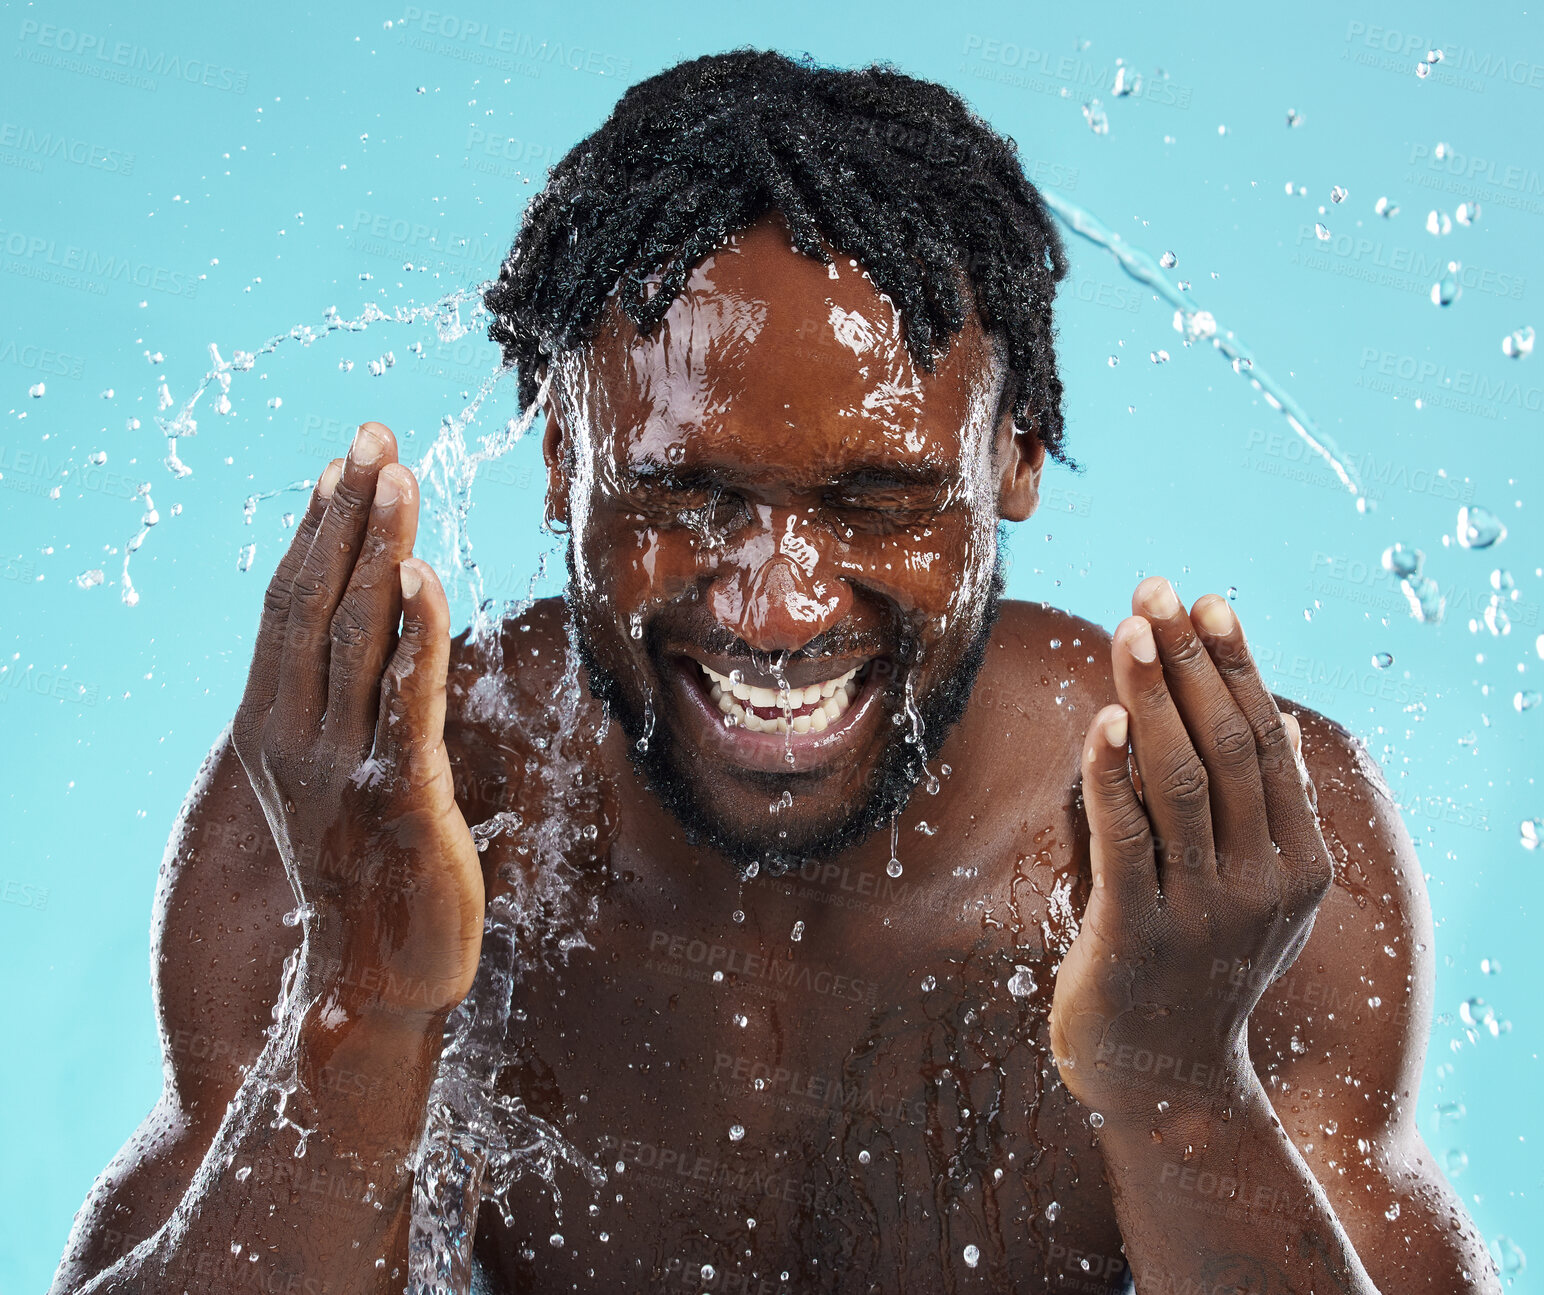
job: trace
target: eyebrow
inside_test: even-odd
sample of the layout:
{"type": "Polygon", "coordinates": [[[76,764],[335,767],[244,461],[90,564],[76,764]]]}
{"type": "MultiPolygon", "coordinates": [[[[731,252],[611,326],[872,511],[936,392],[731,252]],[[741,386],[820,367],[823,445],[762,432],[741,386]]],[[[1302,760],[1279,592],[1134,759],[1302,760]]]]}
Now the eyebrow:
{"type": "MultiPolygon", "coordinates": [[[[850,466],[824,484],[831,489],[862,493],[897,489],[943,491],[956,484],[957,474],[939,464],[901,460],[881,459],[850,466]]],[[[649,486],[687,491],[732,488],[732,482],[723,474],[706,468],[669,464],[650,458],[628,466],[624,474],[628,485],[649,486]]]]}

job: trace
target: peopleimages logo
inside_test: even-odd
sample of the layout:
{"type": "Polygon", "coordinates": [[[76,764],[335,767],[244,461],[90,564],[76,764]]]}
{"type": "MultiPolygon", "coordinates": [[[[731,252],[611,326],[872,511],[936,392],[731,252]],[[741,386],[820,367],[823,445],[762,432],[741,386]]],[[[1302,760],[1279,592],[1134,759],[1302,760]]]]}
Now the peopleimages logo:
{"type": "Polygon", "coordinates": [[[93,77],[151,90],[158,88],[152,77],[162,77],[238,94],[245,93],[249,74],[199,58],[152,50],[129,42],[109,41],[94,34],[27,19],[21,23],[18,56],[41,65],[59,67],[93,77]]]}
{"type": "MultiPolygon", "coordinates": [[[[558,63],[572,70],[603,76],[624,76],[631,70],[631,59],[576,44],[566,44],[509,28],[495,27],[478,20],[461,18],[455,14],[409,6],[395,25],[465,50],[500,57],[487,59],[469,58],[465,60],[502,66],[503,55],[548,64],[558,63]]],[[[409,44],[416,48],[425,48],[410,40],[409,44]]]]}
{"type": "Polygon", "coordinates": [[[1401,59],[1407,71],[1413,74],[1416,62],[1424,59],[1428,51],[1441,50],[1440,62],[1429,65],[1433,79],[1460,78],[1483,90],[1485,82],[1500,82],[1532,88],[1544,88],[1544,64],[1519,56],[1517,50],[1484,50],[1451,44],[1430,33],[1413,33],[1354,20],[1349,23],[1346,39],[1348,44],[1401,59]]]}
{"type": "Polygon", "coordinates": [[[12,151],[28,163],[37,162],[36,168],[28,164],[25,169],[40,169],[44,161],[62,161],[124,176],[132,175],[136,154],[49,130],[42,131],[10,121],[0,122],[0,150],[12,151]]]}
{"type": "Polygon", "coordinates": [[[1363,347],[1359,368],[1388,379],[1397,379],[1411,386],[1395,394],[1417,395],[1429,403],[1448,405],[1460,412],[1485,413],[1505,407],[1531,412],[1544,412],[1544,387],[1523,384],[1507,376],[1497,377],[1432,359],[1400,354],[1372,347],[1363,347]],[[1451,402],[1442,398],[1449,393],[1464,398],[1464,402],[1451,402]]]}
{"type": "Polygon", "coordinates": [[[4,268],[10,273],[79,288],[101,295],[106,293],[108,283],[125,282],[137,287],[192,299],[197,294],[198,279],[191,275],[112,254],[105,255],[94,249],[61,243],[51,238],[0,228],[0,254],[15,259],[4,268]]]}

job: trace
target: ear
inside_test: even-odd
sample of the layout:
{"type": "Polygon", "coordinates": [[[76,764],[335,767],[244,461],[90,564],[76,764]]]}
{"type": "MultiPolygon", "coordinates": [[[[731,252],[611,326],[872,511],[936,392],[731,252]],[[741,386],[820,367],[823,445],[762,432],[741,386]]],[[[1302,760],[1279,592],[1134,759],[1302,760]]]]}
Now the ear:
{"type": "Polygon", "coordinates": [[[1039,502],[1039,486],[1046,456],[1045,447],[1038,434],[1038,417],[1032,415],[1033,430],[1020,430],[1014,425],[1011,400],[1000,413],[994,436],[993,460],[998,482],[998,512],[1003,521],[1022,522],[1035,512],[1039,502]]]}
{"type": "Polygon", "coordinates": [[[558,410],[558,401],[550,388],[545,405],[545,424],[542,442],[542,452],[548,475],[545,518],[566,527],[569,523],[569,474],[567,468],[568,450],[567,437],[558,410]]]}

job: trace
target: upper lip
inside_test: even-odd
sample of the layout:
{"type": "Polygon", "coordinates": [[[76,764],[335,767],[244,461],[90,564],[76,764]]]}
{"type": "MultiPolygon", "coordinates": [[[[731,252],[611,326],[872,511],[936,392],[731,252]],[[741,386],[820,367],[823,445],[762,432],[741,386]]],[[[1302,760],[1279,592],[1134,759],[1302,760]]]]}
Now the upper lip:
{"type": "Polygon", "coordinates": [[[872,655],[850,655],[790,660],[783,674],[782,682],[774,675],[758,670],[750,658],[711,653],[695,647],[679,648],[682,655],[725,676],[737,670],[743,682],[750,686],[766,688],[775,692],[785,685],[791,689],[822,683],[862,667],[876,658],[872,655]]]}

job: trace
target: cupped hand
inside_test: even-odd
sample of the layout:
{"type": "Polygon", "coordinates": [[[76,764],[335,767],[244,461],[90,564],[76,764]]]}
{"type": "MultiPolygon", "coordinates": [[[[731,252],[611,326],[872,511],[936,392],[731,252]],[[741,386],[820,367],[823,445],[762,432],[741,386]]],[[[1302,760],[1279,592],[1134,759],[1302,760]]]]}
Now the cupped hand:
{"type": "Polygon", "coordinates": [[[335,461],[324,471],[291,545],[267,590],[248,683],[232,729],[235,746],[283,857],[306,937],[302,973],[335,989],[351,1006],[433,1018],[463,998],[477,967],[483,920],[483,883],[478,854],[456,800],[444,738],[450,611],[433,569],[411,554],[418,521],[418,486],[412,472],[396,461],[395,439],[387,427],[369,422],[360,427],[346,459],[335,461]]]}
{"type": "Polygon", "coordinates": [[[1295,719],[1282,714],[1260,676],[1228,600],[1207,594],[1187,614],[1167,581],[1149,578],[1135,592],[1132,616],[1117,626],[1111,648],[1118,704],[1102,708],[1087,730],[1082,759],[1083,796],[1090,832],[1092,888],[1077,937],[1058,971],[1051,1016],[1051,1047],[1064,1083],[1083,1104],[1103,1114],[1133,1115],[1220,1100],[1248,1075],[1247,1017],[1267,985],[1291,963],[1308,938],[1315,913],[1332,880],[1331,856],[1320,831],[1295,719]]]}

